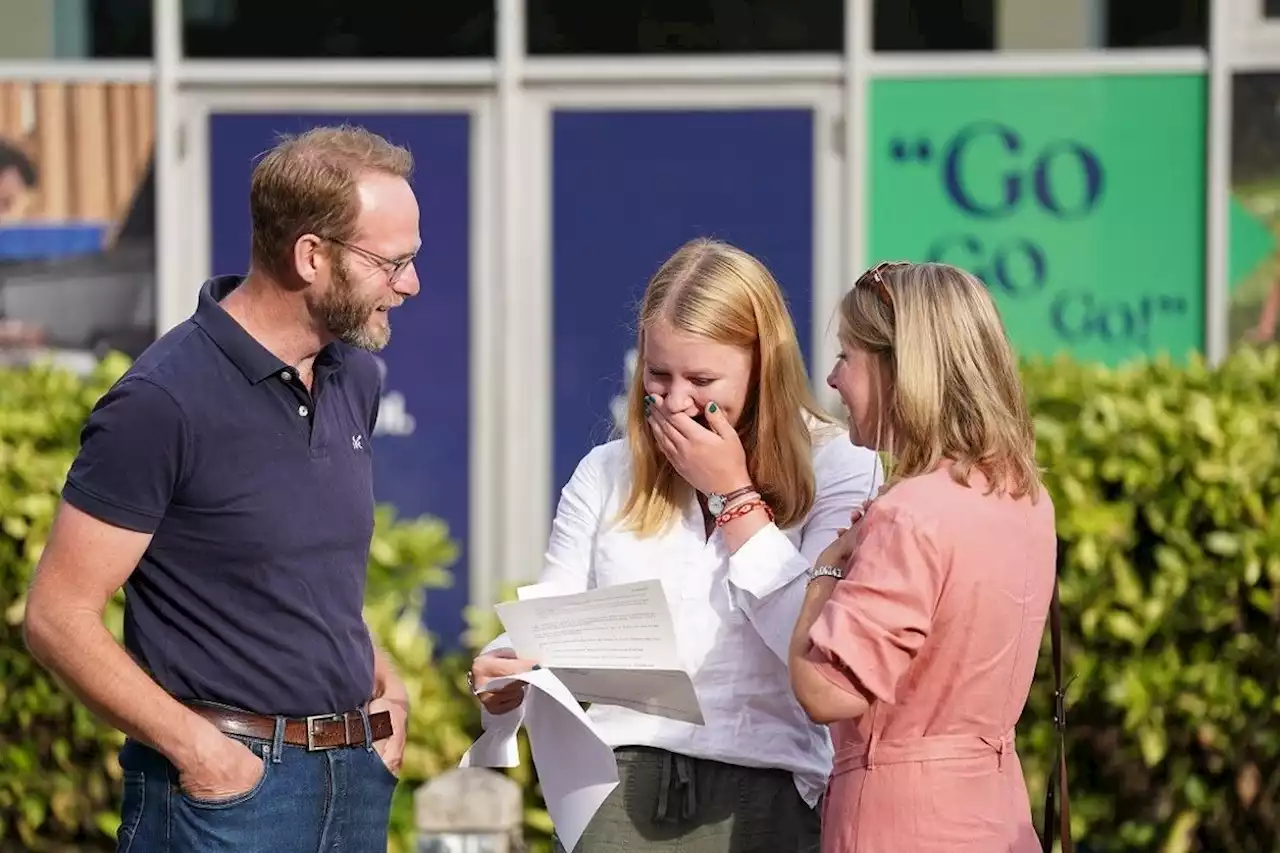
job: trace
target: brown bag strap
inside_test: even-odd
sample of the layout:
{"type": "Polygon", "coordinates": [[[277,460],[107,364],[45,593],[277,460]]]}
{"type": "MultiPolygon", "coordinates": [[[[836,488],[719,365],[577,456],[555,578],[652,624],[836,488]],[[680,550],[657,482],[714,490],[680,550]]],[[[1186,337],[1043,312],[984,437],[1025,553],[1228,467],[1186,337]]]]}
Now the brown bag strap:
{"type": "Polygon", "coordinates": [[[1066,760],[1065,728],[1066,724],[1065,695],[1062,673],[1062,655],[1061,622],[1058,583],[1056,576],[1050,611],[1052,661],[1055,687],[1053,709],[1057,756],[1046,787],[1043,828],[1043,853],[1052,853],[1056,836],[1060,836],[1063,853],[1075,853],[1070,824],[1070,804],[1066,760]],[[1059,792],[1061,798],[1055,826],[1055,803],[1059,792]]]}

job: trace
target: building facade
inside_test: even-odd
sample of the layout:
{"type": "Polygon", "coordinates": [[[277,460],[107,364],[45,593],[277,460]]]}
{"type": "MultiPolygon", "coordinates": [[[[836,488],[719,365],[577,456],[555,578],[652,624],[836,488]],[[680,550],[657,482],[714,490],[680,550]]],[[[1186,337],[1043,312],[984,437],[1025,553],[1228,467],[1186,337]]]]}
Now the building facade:
{"type": "Polygon", "coordinates": [[[413,149],[423,218],[422,294],[396,316],[394,343],[383,353],[386,392],[375,445],[379,497],[405,513],[441,516],[463,547],[453,589],[431,595],[430,626],[450,645],[462,630],[462,605],[491,603],[507,585],[536,576],[558,490],[588,447],[610,437],[616,400],[634,363],[633,303],[654,268],[685,239],[706,233],[736,242],[766,260],[785,288],[819,392],[834,351],[832,311],[857,272],[878,259],[946,260],[978,273],[997,296],[1017,348],[1026,355],[1070,354],[1111,364],[1153,355],[1222,357],[1234,346],[1275,337],[1280,298],[1280,7],[1272,0],[705,0],[502,0],[429,4],[210,0],[11,0],[0,42],[0,133],[16,154],[0,154],[0,317],[69,359],[111,347],[132,351],[188,315],[208,274],[243,271],[248,259],[247,181],[254,159],[278,133],[336,120],[361,123],[413,149]]]}

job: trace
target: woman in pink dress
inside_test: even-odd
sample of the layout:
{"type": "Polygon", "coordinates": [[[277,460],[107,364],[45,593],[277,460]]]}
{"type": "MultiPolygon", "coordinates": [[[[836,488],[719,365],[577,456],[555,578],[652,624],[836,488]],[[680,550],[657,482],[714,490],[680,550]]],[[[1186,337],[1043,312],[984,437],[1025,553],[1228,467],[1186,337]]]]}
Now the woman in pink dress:
{"type": "Polygon", "coordinates": [[[792,688],[812,720],[829,724],[835,747],[834,766],[823,805],[822,853],[1037,853],[1040,849],[1013,735],[1031,685],[1055,583],[1056,551],[1054,509],[1035,468],[1033,426],[1000,317],[984,286],[975,277],[945,264],[881,264],[863,275],[840,304],[840,354],[828,381],[847,405],[853,443],[885,451],[893,465],[885,487],[815,564],[790,649],[792,688]]]}

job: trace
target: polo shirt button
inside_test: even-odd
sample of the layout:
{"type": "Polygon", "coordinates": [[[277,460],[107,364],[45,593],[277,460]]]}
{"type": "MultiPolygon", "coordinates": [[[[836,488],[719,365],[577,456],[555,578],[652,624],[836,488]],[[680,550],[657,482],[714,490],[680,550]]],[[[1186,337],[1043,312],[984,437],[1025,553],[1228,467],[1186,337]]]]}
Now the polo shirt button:
{"type": "Polygon", "coordinates": [[[304,405],[299,405],[298,412],[299,416],[304,417],[308,416],[308,408],[304,405]]]}
{"type": "Polygon", "coordinates": [[[291,373],[287,370],[281,372],[280,377],[283,381],[287,382],[291,381],[292,377],[291,373]]]}

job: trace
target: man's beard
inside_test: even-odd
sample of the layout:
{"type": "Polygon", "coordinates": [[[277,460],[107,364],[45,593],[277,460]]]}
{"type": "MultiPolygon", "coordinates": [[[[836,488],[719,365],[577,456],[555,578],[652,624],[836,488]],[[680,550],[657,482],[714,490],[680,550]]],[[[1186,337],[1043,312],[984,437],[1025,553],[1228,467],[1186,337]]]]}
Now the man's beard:
{"type": "Polygon", "coordinates": [[[372,352],[380,351],[388,344],[390,336],[389,324],[370,329],[370,320],[376,309],[376,300],[361,301],[352,284],[345,262],[333,266],[333,279],[329,290],[317,306],[324,326],[331,335],[349,345],[372,352]]]}

